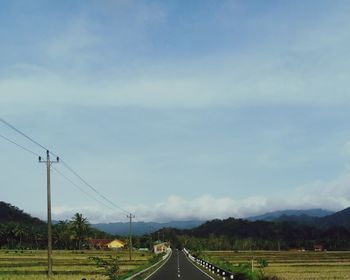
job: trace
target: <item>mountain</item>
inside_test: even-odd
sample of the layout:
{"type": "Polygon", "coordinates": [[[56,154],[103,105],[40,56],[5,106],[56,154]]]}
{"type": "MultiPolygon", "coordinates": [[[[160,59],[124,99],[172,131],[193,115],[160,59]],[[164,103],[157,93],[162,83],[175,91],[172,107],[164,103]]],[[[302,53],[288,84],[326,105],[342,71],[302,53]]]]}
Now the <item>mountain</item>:
{"type": "Polygon", "coordinates": [[[315,221],[318,223],[323,227],[327,227],[327,228],[336,226],[339,227],[344,227],[350,229],[350,207],[347,208],[343,210],[328,216],[318,219],[315,221]]]}
{"type": "Polygon", "coordinates": [[[273,220],[275,222],[292,222],[300,224],[317,225],[317,221],[321,218],[319,217],[311,216],[304,214],[300,214],[302,215],[282,215],[279,217],[273,220]]]}
{"type": "Polygon", "coordinates": [[[8,203],[1,201],[0,202],[0,223],[6,223],[10,222],[19,223],[27,225],[43,225],[46,223],[39,219],[31,216],[18,208],[8,203]]]}
{"type": "Polygon", "coordinates": [[[309,209],[307,210],[286,210],[270,212],[258,216],[254,216],[246,218],[246,220],[253,221],[259,221],[257,220],[265,221],[286,220],[286,217],[293,216],[296,221],[299,218],[295,218],[301,216],[303,219],[307,219],[307,215],[309,217],[323,217],[328,216],[334,214],[334,212],[322,209],[309,209]]]}
{"type": "MultiPolygon", "coordinates": [[[[329,217],[319,218],[314,216],[314,219],[324,222],[327,227],[323,227],[319,224],[302,224],[286,221],[281,222],[269,221],[251,221],[240,219],[230,218],[222,220],[215,220],[209,221],[196,228],[189,230],[175,230],[172,232],[166,232],[166,237],[170,239],[174,244],[181,244],[185,239],[187,248],[194,251],[203,250],[284,250],[300,248],[304,248],[308,250],[313,250],[315,245],[320,244],[328,250],[350,250],[350,229],[338,224],[331,225],[327,224],[329,217]]],[[[345,225],[350,219],[350,207],[332,217],[332,218],[345,225]]],[[[169,231],[172,229],[165,229],[169,231]]]]}
{"type": "Polygon", "coordinates": [[[321,217],[317,217],[309,215],[304,214],[300,215],[282,215],[272,221],[279,222],[293,222],[299,224],[314,226],[318,228],[322,228],[324,229],[334,227],[342,227],[350,229],[350,207],[345,209],[329,215],[321,217]]]}
{"type": "Polygon", "coordinates": [[[330,250],[350,250],[350,207],[343,210],[327,216],[321,217],[312,217],[305,214],[288,216],[289,215],[283,215],[273,221],[262,221],[264,220],[251,221],[240,219],[230,218],[222,220],[217,219],[209,221],[196,228],[188,230],[175,231],[173,235],[178,235],[177,240],[192,238],[191,246],[199,248],[201,247],[211,250],[240,249],[275,249],[280,248],[284,249],[295,248],[306,248],[312,251],[314,244],[322,244],[326,248],[330,250]]]}
{"type": "MultiPolygon", "coordinates": [[[[156,231],[163,228],[189,229],[197,227],[204,223],[204,221],[194,220],[189,221],[173,221],[164,223],[150,222],[136,222],[132,223],[132,230],[134,235],[139,235],[148,234],[156,231]]],[[[110,234],[125,235],[129,234],[129,223],[125,222],[118,222],[116,223],[105,223],[91,224],[91,226],[97,229],[101,230],[110,234]]]]}

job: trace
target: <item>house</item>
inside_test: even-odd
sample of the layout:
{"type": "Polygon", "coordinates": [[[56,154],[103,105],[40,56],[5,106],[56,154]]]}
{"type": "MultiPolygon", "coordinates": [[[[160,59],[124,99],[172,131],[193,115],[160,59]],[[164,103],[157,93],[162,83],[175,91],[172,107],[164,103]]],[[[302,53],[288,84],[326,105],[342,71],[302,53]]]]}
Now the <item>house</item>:
{"type": "Polygon", "coordinates": [[[108,248],[111,249],[120,249],[124,247],[125,245],[126,244],[122,241],[118,239],[115,239],[113,240],[107,244],[108,248]]]}
{"type": "Polygon", "coordinates": [[[167,242],[156,242],[153,247],[153,250],[155,254],[158,254],[166,252],[170,246],[171,245],[167,242]]]}
{"type": "Polygon", "coordinates": [[[118,239],[113,239],[115,240],[109,239],[90,239],[89,242],[90,248],[97,249],[119,249],[124,247],[125,245],[126,244],[122,241],[118,239]]]}
{"type": "Polygon", "coordinates": [[[90,239],[89,242],[90,248],[95,249],[106,249],[108,248],[107,244],[112,241],[109,239],[90,239]]]}

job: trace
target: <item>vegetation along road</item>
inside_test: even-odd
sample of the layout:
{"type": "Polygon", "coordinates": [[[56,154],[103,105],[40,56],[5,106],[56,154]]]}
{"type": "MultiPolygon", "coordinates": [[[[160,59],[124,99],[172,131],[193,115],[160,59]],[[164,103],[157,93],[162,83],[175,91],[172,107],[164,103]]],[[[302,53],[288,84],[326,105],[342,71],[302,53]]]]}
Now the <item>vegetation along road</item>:
{"type": "Polygon", "coordinates": [[[183,252],[178,250],[174,250],[168,261],[154,274],[147,280],[165,280],[163,279],[172,280],[178,279],[185,280],[206,280],[213,279],[205,274],[200,270],[187,258],[183,252]]]}

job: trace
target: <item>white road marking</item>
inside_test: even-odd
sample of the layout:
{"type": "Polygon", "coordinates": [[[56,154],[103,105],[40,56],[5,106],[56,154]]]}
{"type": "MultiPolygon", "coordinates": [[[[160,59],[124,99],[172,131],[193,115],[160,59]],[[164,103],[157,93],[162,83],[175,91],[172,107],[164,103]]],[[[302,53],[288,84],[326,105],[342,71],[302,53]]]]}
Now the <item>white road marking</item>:
{"type": "Polygon", "coordinates": [[[179,256],[179,252],[177,249],[177,260],[178,274],[178,278],[182,277],[181,276],[180,271],[180,265],[179,256]]]}

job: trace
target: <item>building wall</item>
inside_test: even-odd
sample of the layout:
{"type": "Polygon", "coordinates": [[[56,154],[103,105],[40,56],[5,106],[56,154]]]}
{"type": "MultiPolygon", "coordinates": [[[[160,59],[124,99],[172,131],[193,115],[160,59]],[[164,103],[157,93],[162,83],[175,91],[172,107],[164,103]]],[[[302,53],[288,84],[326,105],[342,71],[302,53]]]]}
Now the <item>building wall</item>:
{"type": "Polygon", "coordinates": [[[161,244],[155,244],[154,247],[154,252],[155,254],[159,254],[165,252],[166,252],[167,248],[168,248],[167,244],[163,243],[159,243],[161,244]]]}
{"type": "Polygon", "coordinates": [[[120,248],[124,247],[125,244],[122,242],[118,240],[114,240],[108,244],[108,248],[120,248]]]}

